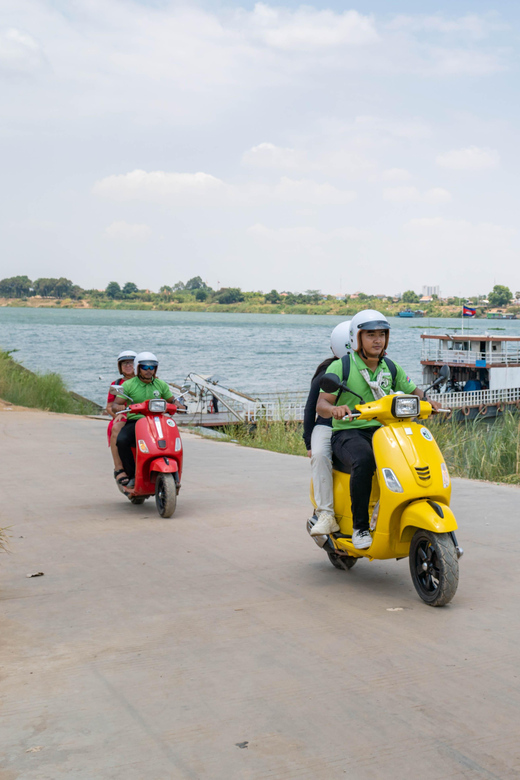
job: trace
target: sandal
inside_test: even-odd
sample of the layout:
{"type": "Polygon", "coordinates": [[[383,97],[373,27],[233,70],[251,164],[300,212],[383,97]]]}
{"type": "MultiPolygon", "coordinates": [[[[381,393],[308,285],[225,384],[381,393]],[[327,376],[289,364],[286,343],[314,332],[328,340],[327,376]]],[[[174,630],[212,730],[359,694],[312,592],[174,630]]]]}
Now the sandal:
{"type": "Polygon", "coordinates": [[[119,486],[123,487],[127,487],[126,486],[130,480],[126,473],[124,469],[119,469],[121,470],[114,470],[114,478],[119,486]],[[124,476],[119,479],[117,479],[118,475],[121,475],[119,474],[124,474],[124,476]]]}

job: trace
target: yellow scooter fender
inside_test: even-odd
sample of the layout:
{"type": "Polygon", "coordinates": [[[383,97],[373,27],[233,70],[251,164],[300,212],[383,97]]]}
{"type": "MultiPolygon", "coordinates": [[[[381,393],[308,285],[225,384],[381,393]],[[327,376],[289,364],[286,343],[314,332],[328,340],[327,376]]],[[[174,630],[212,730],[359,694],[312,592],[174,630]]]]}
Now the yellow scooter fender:
{"type": "Polygon", "coordinates": [[[417,529],[422,529],[436,533],[447,533],[456,530],[458,526],[454,514],[448,505],[437,502],[431,502],[426,499],[420,499],[409,504],[403,512],[400,522],[400,542],[409,542],[417,529]],[[443,516],[440,516],[439,509],[443,516]]]}

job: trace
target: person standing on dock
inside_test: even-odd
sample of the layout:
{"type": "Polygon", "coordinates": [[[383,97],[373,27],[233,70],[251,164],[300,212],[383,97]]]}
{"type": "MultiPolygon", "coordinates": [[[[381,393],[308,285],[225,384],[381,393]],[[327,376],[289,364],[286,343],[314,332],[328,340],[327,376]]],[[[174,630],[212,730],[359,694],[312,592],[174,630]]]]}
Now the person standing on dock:
{"type": "Polygon", "coordinates": [[[311,382],[311,386],[304,412],[303,436],[308,456],[311,460],[311,470],[316,507],[317,521],[313,528],[312,535],[330,534],[339,528],[334,515],[333,497],[332,456],[331,440],[332,434],[332,419],[322,417],[316,414],[316,407],[319,397],[321,379],[333,362],[347,354],[347,348],[350,320],[337,325],[332,332],[330,342],[332,351],[334,356],[326,359],[318,366],[311,382]]]}

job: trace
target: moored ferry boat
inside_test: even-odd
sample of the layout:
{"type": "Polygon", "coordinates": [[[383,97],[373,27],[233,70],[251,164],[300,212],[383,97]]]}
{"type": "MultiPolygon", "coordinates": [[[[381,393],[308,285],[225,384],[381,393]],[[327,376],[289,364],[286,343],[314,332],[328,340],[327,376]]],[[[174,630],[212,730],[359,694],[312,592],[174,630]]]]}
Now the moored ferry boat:
{"type": "Polygon", "coordinates": [[[488,333],[481,335],[468,335],[461,333],[450,335],[421,334],[422,343],[421,362],[423,369],[423,381],[425,385],[430,385],[436,377],[442,365],[447,364],[452,372],[444,393],[431,396],[437,400],[442,400],[442,405],[457,411],[457,417],[493,417],[508,408],[513,409],[520,408],[520,337],[508,336],[493,336],[488,333]]]}

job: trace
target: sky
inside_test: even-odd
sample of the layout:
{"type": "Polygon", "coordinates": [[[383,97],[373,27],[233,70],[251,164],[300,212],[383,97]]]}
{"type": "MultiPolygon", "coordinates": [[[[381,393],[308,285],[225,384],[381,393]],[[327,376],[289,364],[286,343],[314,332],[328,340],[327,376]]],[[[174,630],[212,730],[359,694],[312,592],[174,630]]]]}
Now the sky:
{"type": "Polygon", "coordinates": [[[299,3],[150,0],[3,0],[0,16],[0,276],[65,276],[86,288],[103,288],[112,280],[154,290],[199,275],[212,287],[237,286],[251,291],[319,289],[329,294],[421,292],[423,285],[439,286],[443,295],[486,294],[498,283],[520,291],[518,204],[519,152],[518,48],[520,9],[512,2],[387,0],[299,3]]]}

